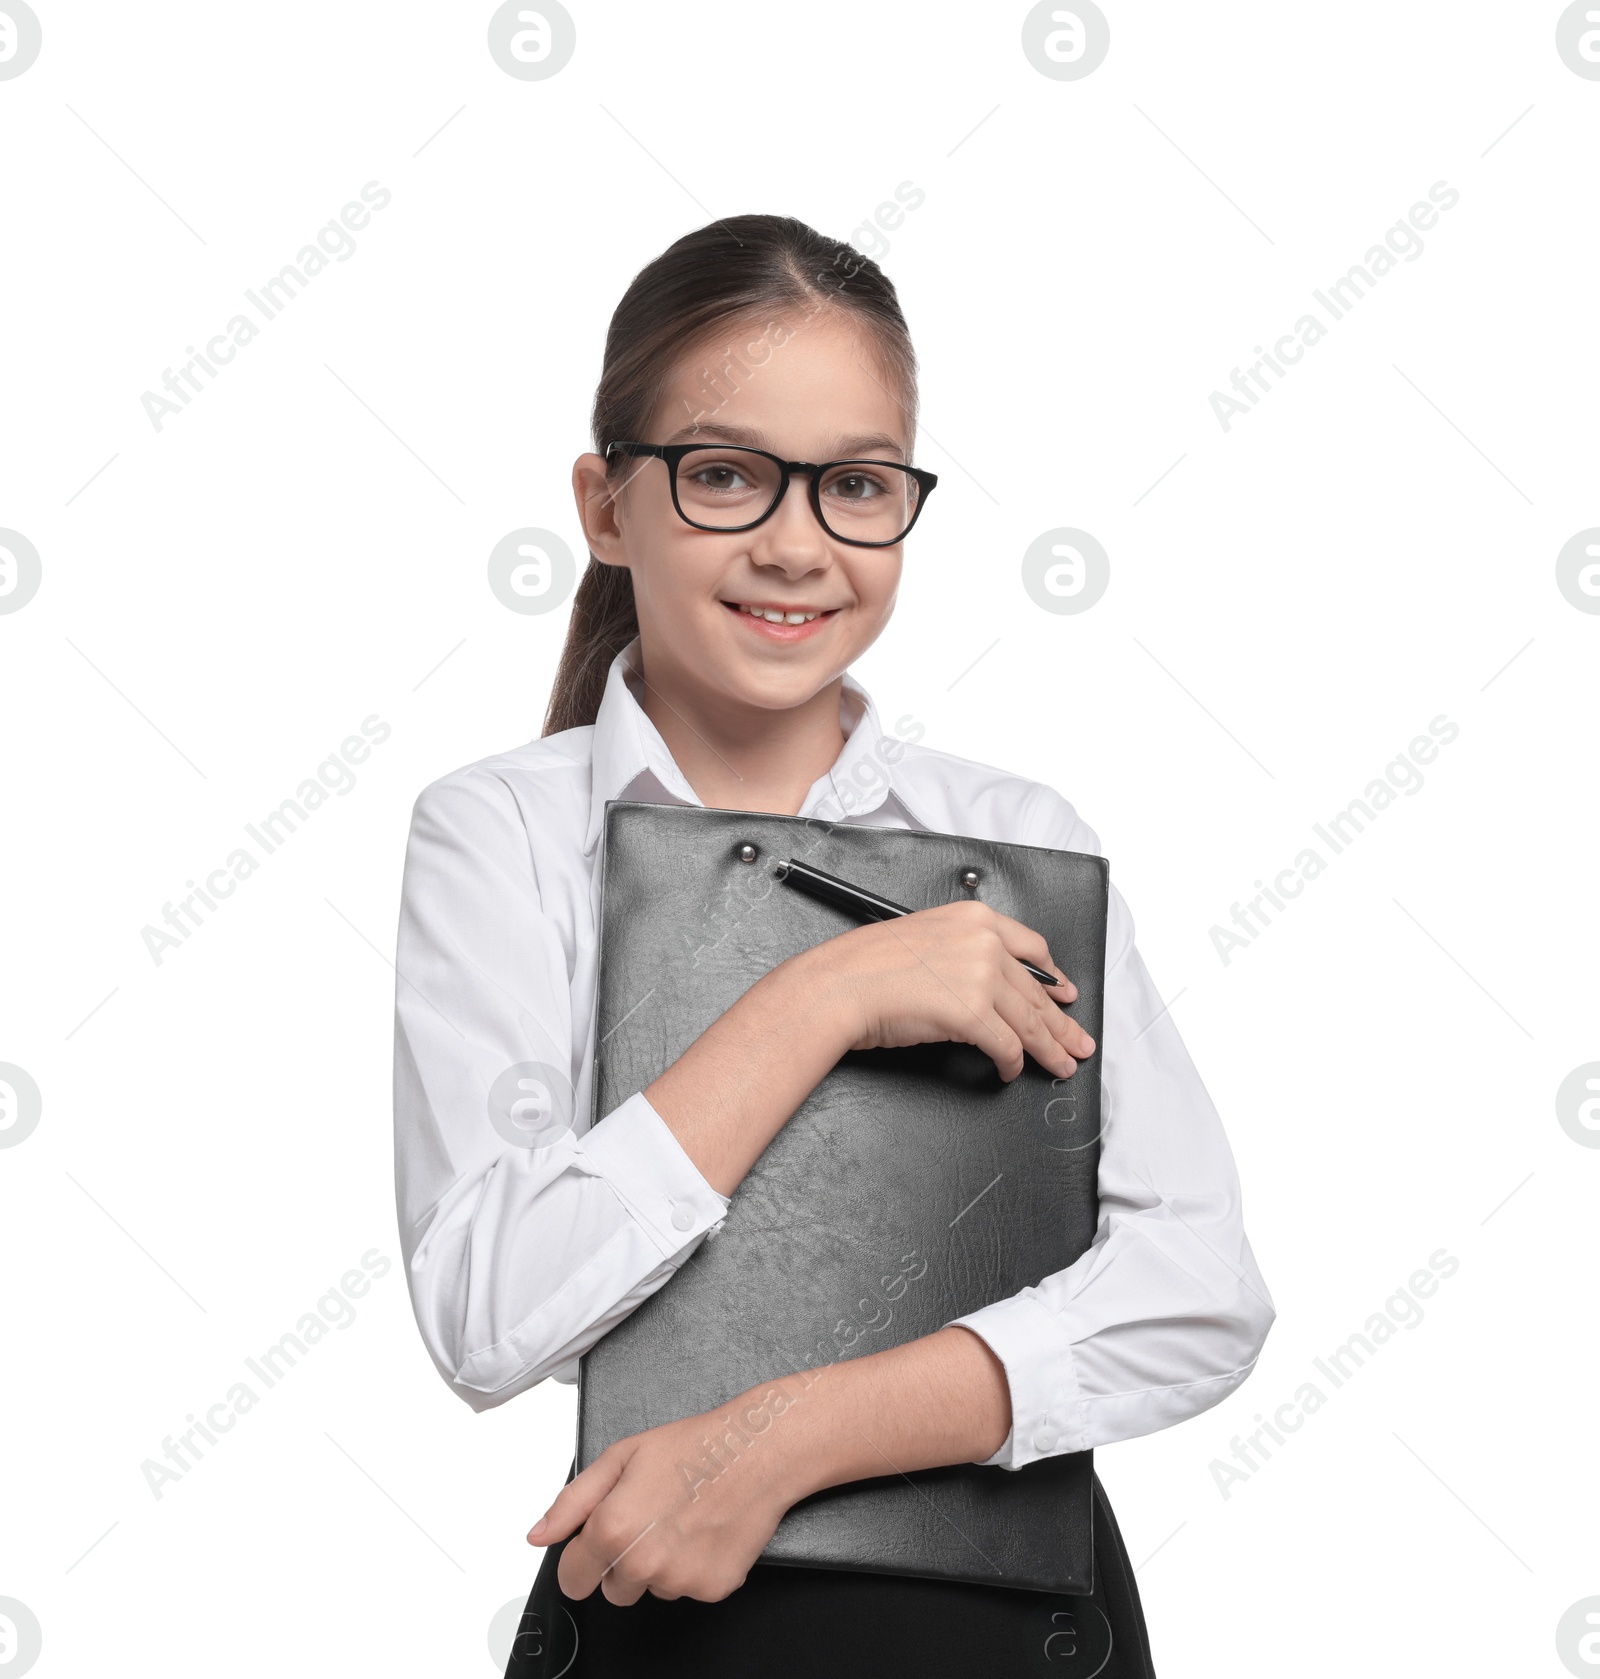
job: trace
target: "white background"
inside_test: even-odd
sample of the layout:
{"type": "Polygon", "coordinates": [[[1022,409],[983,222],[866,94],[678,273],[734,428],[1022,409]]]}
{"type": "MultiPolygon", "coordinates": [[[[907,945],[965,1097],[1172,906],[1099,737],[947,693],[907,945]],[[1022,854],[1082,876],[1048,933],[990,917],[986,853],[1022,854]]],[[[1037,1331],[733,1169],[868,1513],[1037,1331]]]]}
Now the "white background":
{"type": "Polygon", "coordinates": [[[549,80],[515,80],[487,52],[488,5],[123,6],[38,4],[44,50],[0,95],[7,243],[1,270],[0,522],[38,547],[43,586],[1,625],[0,1056],[38,1081],[43,1120],[0,1160],[5,1459],[0,1583],[44,1628],[39,1672],[492,1674],[490,1620],[529,1589],[538,1558],[521,1536],[561,1484],[571,1455],[575,1391],[552,1383],[474,1416],[427,1363],[399,1272],[388,1113],[397,889],[412,799],[439,774],[537,735],[567,614],[515,615],[487,587],[488,551],[516,526],[553,528],[583,556],[570,490],[611,310],[637,268],[713,215],[789,212],[878,256],[899,289],[924,367],[920,458],[942,481],[909,547],[898,618],[858,669],[887,723],[915,715],[932,744],[1051,782],[1100,833],[1152,970],[1223,1116],[1241,1170],[1248,1232],[1280,1315],[1253,1377],[1213,1412],[1096,1456],[1136,1564],[1161,1674],[1559,1674],[1557,1620],[1600,1587],[1595,1540],[1593,1202],[1600,1161],[1556,1122],[1559,1082],[1600,1055],[1594,974],[1595,670],[1600,624],[1556,589],[1557,550],[1597,523],[1594,163],[1600,90],[1557,56],[1553,4],[1112,5],[1109,56],[1080,81],[1046,78],[1022,54],[1023,6],[573,4],[577,53],[549,80]],[[140,934],[374,713],[393,733],[335,797],[158,966],[140,934]],[[155,430],[140,400],[375,179],[393,201],[182,413],[155,430]],[[337,1329],[158,1500],[140,1470],[374,1247],[392,1266],[337,1329]],[[1460,201],[1251,412],[1224,431],[1208,402],[1441,180],[1460,201]],[[1222,962],[1210,933],[1442,714],[1460,735],[1250,946],[1222,962]],[[1460,1262],[1426,1308],[1227,1498],[1211,1470],[1442,1247],[1460,1262]],[[1059,526],[1089,530],[1110,554],[1110,589],[1087,613],[1047,613],[1021,587],[1027,545],[1059,526]],[[908,180],[926,200],[887,236],[856,231],[908,180]]]}

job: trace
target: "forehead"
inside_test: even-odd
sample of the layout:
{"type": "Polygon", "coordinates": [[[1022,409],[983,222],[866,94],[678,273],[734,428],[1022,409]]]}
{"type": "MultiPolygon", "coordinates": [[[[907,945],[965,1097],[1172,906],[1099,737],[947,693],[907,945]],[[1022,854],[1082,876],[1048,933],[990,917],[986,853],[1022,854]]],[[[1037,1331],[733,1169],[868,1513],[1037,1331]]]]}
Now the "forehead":
{"type": "Polygon", "coordinates": [[[724,323],[678,354],[666,379],[653,418],[651,440],[665,442],[703,440],[738,443],[782,453],[800,452],[812,459],[839,458],[860,452],[885,452],[909,461],[913,425],[895,373],[891,370],[870,330],[836,307],[812,315],[767,314],[724,323]]]}

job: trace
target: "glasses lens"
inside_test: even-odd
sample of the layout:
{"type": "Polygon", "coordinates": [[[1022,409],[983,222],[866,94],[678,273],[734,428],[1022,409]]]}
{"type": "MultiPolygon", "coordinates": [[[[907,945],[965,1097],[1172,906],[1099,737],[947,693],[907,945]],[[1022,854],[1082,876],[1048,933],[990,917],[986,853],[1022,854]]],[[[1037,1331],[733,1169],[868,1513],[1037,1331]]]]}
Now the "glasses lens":
{"type": "MultiPolygon", "coordinates": [[[[717,529],[741,528],[763,519],[775,504],[781,489],[781,469],[762,454],[732,445],[693,449],[683,456],[677,472],[677,495],[683,514],[696,525],[717,529]]],[[[865,460],[834,464],[823,474],[818,487],[824,525],[831,533],[848,541],[892,544],[908,529],[915,515],[920,486],[910,472],[895,463],[865,460]]]]}
{"type": "Polygon", "coordinates": [[[876,461],[853,461],[832,466],[823,475],[818,489],[824,524],[834,535],[859,542],[892,543],[905,533],[915,515],[920,485],[906,469],[893,463],[876,461]]]}
{"type": "Polygon", "coordinates": [[[677,493],[684,516],[701,525],[714,528],[737,528],[762,518],[774,504],[780,489],[780,470],[774,462],[761,455],[729,446],[696,449],[685,454],[677,469],[677,493]]]}

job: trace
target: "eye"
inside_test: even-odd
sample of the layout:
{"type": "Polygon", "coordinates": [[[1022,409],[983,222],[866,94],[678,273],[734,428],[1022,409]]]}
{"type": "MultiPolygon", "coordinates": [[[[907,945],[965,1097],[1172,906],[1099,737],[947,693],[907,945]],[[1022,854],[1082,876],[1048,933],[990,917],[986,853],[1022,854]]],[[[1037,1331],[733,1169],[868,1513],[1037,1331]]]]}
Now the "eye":
{"type": "Polygon", "coordinates": [[[852,470],[838,474],[828,485],[828,493],[842,500],[860,502],[872,500],[888,493],[888,488],[880,478],[862,470],[852,470]]]}
{"type": "Polygon", "coordinates": [[[725,462],[696,463],[688,475],[689,479],[701,488],[715,492],[724,492],[750,487],[742,471],[735,465],[725,462]]]}

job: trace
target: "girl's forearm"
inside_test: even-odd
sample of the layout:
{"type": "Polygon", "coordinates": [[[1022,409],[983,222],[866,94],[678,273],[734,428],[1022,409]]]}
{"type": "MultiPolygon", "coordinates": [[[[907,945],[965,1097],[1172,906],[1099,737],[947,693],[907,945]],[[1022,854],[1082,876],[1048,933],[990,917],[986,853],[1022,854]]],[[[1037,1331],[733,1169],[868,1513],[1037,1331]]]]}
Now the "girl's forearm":
{"type": "Polygon", "coordinates": [[[769,1143],[840,1058],[851,1038],[842,1009],[825,993],[805,952],[772,970],[702,1034],[643,1093],[705,1178],[722,1195],[730,1197],[769,1143]]]}
{"type": "Polygon", "coordinates": [[[762,1416],[772,1418],[767,1448],[752,1451],[748,1456],[785,1507],[818,1490],[858,1480],[950,1464],[981,1462],[999,1449],[1011,1428],[1010,1392],[1004,1367],[979,1335],[953,1324],[912,1342],[754,1388],[711,1416],[747,1417],[749,1404],[765,1405],[762,1416]],[[788,1395],[780,1415],[774,1415],[773,1389],[788,1395]]]}

